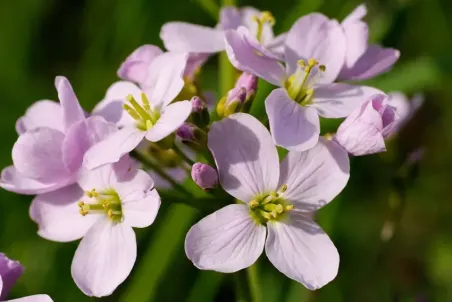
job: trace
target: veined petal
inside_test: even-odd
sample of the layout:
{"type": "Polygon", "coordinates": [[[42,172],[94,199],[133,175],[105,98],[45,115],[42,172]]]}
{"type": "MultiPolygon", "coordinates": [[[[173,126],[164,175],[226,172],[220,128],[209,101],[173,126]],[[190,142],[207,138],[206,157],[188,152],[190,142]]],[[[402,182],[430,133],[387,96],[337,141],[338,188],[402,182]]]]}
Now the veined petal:
{"type": "Polygon", "coordinates": [[[272,91],[265,101],[265,106],[267,114],[269,118],[270,128],[275,144],[283,147],[289,150],[296,150],[301,151],[306,150],[312,147],[317,143],[320,130],[320,126],[318,114],[314,108],[306,107],[302,106],[290,98],[284,88],[280,88],[272,91]]]}
{"type": "Polygon", "coordinates": [[[281,168],[280,186],[287,184],[287,190],[284,194],[284,198],[294,204],[295,208],[305,212],[311,212],[320,208],[332,200],[335,196],[339,194],[345,186],[349,178],[349,160],[347,152],[340,146],[337,143],[320,138],[318,143],[312,148],[304,152],[290,151],[281,164],[281,168]]]}
{"type": "Polygon", "coordinates": [[[137,250],[135,234],[131,227],[122,223],[112,223],[107,217],[103,217],[89,230],[80,243],[75,253],[72,264],[71,271],[73,279],[82,292],[88,296],[102,297],[110,295],[129,275],[135,262],[137,250]]]}
{"type": "Polygon", "coordinates": [[[72,172],[78,171],[82,164],[85,152],[92,146],[106,138],[117,130],[115,124],[105,121],[105,119],[99,116],[93,116],[78,122],[69,128],[64,139],[62,149],[63,147],[63,160],[68,170],[72,172]]]}
{"type": "MultiPolygon", "coordinates": [[[[254,7],[244,7],[240,9],[241,16],[242,16],[241,24],[245,26],[249,31],[253,37],[257,37],[258,28],[258,24],[255,20],[256,17],[260,19],[262,12],[254,7]]],[[[265,22],[262,27],[261,38],[262,44],[266,44],[274,38],[272,25],[268,22],[265,22]]]]}
{"type": "Polygon", "coordinates": [[[47,100],[42,100],[36,102],[29,107],[26,112],[25,115],[19,118],[16,123],[16,130],[18,134],[22,134],[27,131],[32,130],[39,127],[45,127],[54,129],[64,133],[63,114],[63,110],[60,104],[53,101],[47,100]]]}
{"type": "Polygon", "coordinates": [[[353,67],[349,68],[348,69],[345,65],[341,72],[338,79],[343,80],[363,80],[367,79],[372,78],[380,74],[389,70],[392,66],[400,57],[400,53],[398,50],[390,48],[384,48],[378,45],[370,45],[365,53],[358,60],[353,67]]]}
{"type": "Polygon", "coordinates": [[[171,51],[176,51],[196,53],[212,53],[224,50],[224,34],[223,30],[216,29],[204,26],[181,22],[170,22],[163,25],[160,32],[160,37],[163,41],[165,48],[171,51]]]}
{"type": "Polygon", "coordinates": [[[7,302],[53,302],[53,300],[47,295],[39,294],[41,295],[37,295],[29,296],[21,298],[10,300],[4,301],[7,302]]]}
{"type": "Polygon", "coordinates": [[[250,266],[256,261],[263,251],[266,233],[266,228],[258,224],[251,218],[249,208],[245,205],[233,204],[225,207],[204,218],[192,227],[187,234],[185,241],[185,251],[187,256],[199,269],[212,270],[227,273],[235,272],[242,269],[250,266]]]}
{"type": "Polygon", "coordinates": [[[152,106],[158,108],[166,106],[173,101],[182,89],[184,85],[183,75],[187,64],[188,57],[188,53],[172,52],[166,52],[154,59],[151,65],[150,63],[148,76],[142,88],[146,91],[152,106]]]}
{"type": "Polygon", "coordinates": [[[104,117],[108,121],[116,124],[120,126],[130,125],[135,123],[134,119],[130,115],[126,113],[122,106],[123,106],[125,100],[128,95],[132,95],[136,100],[140,100],[142,91],[138,86],[131,82],[122,81],[118,81],[111,85],[108,89],[106,93],[105,98],[98,103],[93,110],[92,114],[104,117]]]}
{"type": "Polygon", "coordinates": [[[326,66],[326,70],[318,80],[317,83],[332,83],[337,77],[344,63],[346,50],[346,39],[343,30],[336,20],[331,20],[319,13],[312,13],[297,20],[288,33],[285,43],[285,58],[288,69],[288,74],[293,74],[297,67],[297,61],[301,59],[306,60],[312,58],[316,59],[319,63],[326,66]]]}
{"type": "Polygon", "coordinates": [[[43,238],[54,241],[63,242],[67,242],[77,240],[83,237],[91,226],[99,219],[101,218],[100,214],[91,213],[83,217],[79,211],[78,202],[84,197],[84,191],[76,184],[50,193],[39,195],[33,199],[29,212],[31,219],[37,223],[39,228],[38,233],[43,238]]]}
{"type": "Polygon", "coordinates": [[[141,228],[150,226],[154,221],[158,213],[159,208],[161,203],[160,197],[158,193],[155,189],[149,190],[145,193],[143,197],[131,199],[132,198],[122,199],[122,207],[124,214],[124,223],[128,224],[133,227],[141,228]]]}
{"type": "Polygon", "coordinates": [[[352,67],[361,56],[366,52],[368,45],[368,26],[365,22],[361,20],[367,13],[366,5],[361,4],[351,13],[345,18],[341,24],[345,34],[347,42],[347,46],[346,57],[345,63],[348,68],[352,67]]]}
{"type": "Polygon", "coordinates": [[[218,170],[220,182],[222,186],[228,193],[236,198],[245,202],[251,201],[256,195],[269,192],[275,190],[279,179],[279,161],[277,152],[269,132],[258,120],[249,114],[238,113],[213,124],[208,134],[208,146],[215,159],[218,170]]]}
{"type": "Polygon", "coordinates": [[[251,35],[247,29],[241,26],[238,30],[230,30],[225,33],[226,47],[226,51],[231,62],[237,69],[256,75],[277,86],[282,86],[286,76],[285,71],[281,64],[274,57],[270,57],[256,49],[255,46],[250,43],[251,35]]]}
{"type": "Polygon", "coordinates": [[[192,105],[190,101],[180,101],[169,105],[165,107],[160,117],[152,128],[146,132],[146,139],[152,142],[157,142],[174,132],[185,122],[191,113],[192,109],[192,105]]]}
{"type": "Polygon", "coordinates": [[[53,182],[64,182],[73,175],[66,169],[63,160],[62,147],[64,138],[64,134],[56,130],[49,128],[38,128],[20,135],[13,147],[12,153],[12,157],[16,170],[22,175],[40,182],[50,183],[53,182]]]}
{"type": "Polygon", "coordinates": [[[288,277],[296,281],[301,283],[310,290],[314,290],[322,287],[334,279],[337,275],[339,264],[339,255],[337,250],[333,243],[328,236],[317,224],[308,217],[297,213],[293,213],[288,221],[278,222],[269,222],[267,225],[268,231],[268,235],[265,248],[267,256],[270,261],[277,269],[288,277]]]}
{"type": "Polygon", "coordinates": [[[272,39],[265,44],[265,47],[273,53],[273,54],[277,56],[280,61],[284,61],[284,51],[285,41],[287,37],[287,33],[282,33],[272,39]]]}
{"type": "Polygon", "coordinates": [[[77,98],[69,81],[65,77],[61,76],[57,76],[55,79],[55,86],[58,93],[58,97],[60,101],[61,106],[63,109],[63,121],[66,130],[73,124],[85,118],[85,114],[77,98]]]}
{"type": "Polygon", "coordinates": [[[91,147],[85,154],[84,159],[83,166],[90,170],[105,164],[118,162],[122,156],[133,150],[143,139],[146,133],[146,132],[139,129],[134,126],[125,126],[124,128],[112,134],[107,138],[91,147]]]}
{"type": "Polygon", "coordinates": [[[380,94],[384,93],[375,88],[366,86],[356,86],[348,84],[334,83],[333,84],[323,85],[316,87],[312,107],[317,109],[319,115],[329,118],[340,118],[348,116],[352,111],[360,107],[359,106],[375,94],[380,94]]]}

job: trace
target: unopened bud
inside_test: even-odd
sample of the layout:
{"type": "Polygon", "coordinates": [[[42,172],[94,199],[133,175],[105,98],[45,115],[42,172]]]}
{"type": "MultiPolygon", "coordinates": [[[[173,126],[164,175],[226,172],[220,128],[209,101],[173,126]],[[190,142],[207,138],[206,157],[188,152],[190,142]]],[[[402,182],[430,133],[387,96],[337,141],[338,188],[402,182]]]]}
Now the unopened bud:
{"type": "Polygon", "coordinates": [[[205,128],[209,123],[210,121],[210,117],[209,112],[203,100],[197,96],[194,96],[191,100],[192,105],[192,109],[191,120],[194,124],[201,128],[205,128]]]}
{"type": "Polygon", "coordinates": [[[246,99],[246,89],[242,87],[240,88],[234,88],[228,92],[224,109],[224,117],[226,117],[234,113],[240,112],[244,103],[246,99]]]}
{"type": "Polygon", "coordinates": [[[206,107],[202,99],[197,96],[193,96],[191,100],[192,108],[192,112],[195,113],[199,113],[206,107]]]}
{"type": "Polygon", "coordinates": [[[193,180],[201,189],[206,190],[215,188],[218,184],[218,178],[217,171],[213,168],[207,164],[201,163],[197,162],[199,163],[195,163],[192,167],[191,174],[193,180]]]}
{"type": "Polygon", "coordinates": [[[195,149],[199,149],[204,147],[206,145],[207,137],[206,133],[198,127],[195,125],[189,123],[185,123],[176,131],[176,135],[181,139],[183,143],[195,149]]]}
{"type": "Polygon", "coordinates": [[[237,88],[245,88],[246,92],[246,97],[245,102],[251,102],[254,97],[256,93],[258,84],[258,78],[255,76],[251,74],[244,72],[243,72],[237,80],[235,86],[237,88]]]}

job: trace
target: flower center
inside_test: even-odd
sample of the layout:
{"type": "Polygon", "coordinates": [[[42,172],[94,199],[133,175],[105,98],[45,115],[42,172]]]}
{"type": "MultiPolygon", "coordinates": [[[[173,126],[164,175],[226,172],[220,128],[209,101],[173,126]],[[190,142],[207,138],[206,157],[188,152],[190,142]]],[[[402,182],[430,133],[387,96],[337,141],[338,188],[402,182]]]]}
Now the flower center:
{"type": "Polygon", "coordinates": [[[319,65],[319,62],[312,58],[310,58],[307,62],[303,60],[299,60],[297,63],[297,68],[294,74],[290,76],[285,85],[287,90],[290,97],[299,103],[304,106],[310,104],[312,100],[314,93],[314,89],[313,87],[316,81],[321,74],[327,68],[323,65],[319,65]]]}
{"type": "Polygon", "coordinates": [[[84,193],[92,202],[88,203],[82,200],[78,203],[80,215],[84,216],[90,213],[102,214],[106,214],[110,220],[117,222],[121,222],[123,218],[122,207],[121,201],[118,195],[114,189],[107,189],[99,192],[93,189],[84,193]]]}
{"type": "Polygon", "coordinates": [[[283,193],[287,190],[287,185],[283,185],[280,190],[276,192],[274,191],[267,194],[263,194],[258,196],[249,203],[250,210],[253,218],[260,224],[266,224],[270,220],[281,220],[286,214],[288,212],[294,209],[293,205],[288,203],[283,197],[283,193]]]}
{"type": "Polygon", "coordinates": [[[252,16],[252,20],[257,23],[256,37],[259,42],[264,42],[262,41],[263,37],[263,30],[265,25],[268,24],[272,27],[275,23],[275,19],[272,14],[268,11],[264,11],[259,15],[261,16],[256,15],[252,16]]]}
{"type": "Polygon", "coordinates": [[[123,108],[131,117],[137,121],[136,125],[138,129],[145,131],[150,130],[160,117],[160,112],[150,107],[150,102],[144,92],[141,95],[142,102],[142,106],[137,102],[132,95],[127,95],[126,100],[131,104],[123,104],[123,108]]]}

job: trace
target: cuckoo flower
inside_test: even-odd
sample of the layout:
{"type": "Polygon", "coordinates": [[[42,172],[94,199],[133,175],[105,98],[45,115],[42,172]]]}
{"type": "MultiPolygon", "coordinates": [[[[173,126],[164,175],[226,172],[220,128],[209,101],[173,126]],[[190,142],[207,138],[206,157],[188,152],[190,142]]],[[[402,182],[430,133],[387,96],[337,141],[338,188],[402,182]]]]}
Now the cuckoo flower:
{"type": "Polygon", "coordinates": [[[134,149],[145,138],[151,142],[158,142],[174,132],[189,116],[192,110],[191,101],[182,101],[171,103],[181,90],[184,85],[183,74],[186,64],[187,54],[181,53],[167,52],[157,56],[150,65],[145,87],[141,90],[138,86],[130,82],[117,82],[108,89],[105,99],[95,108],[95,112],[103,116],[108,120],[117,124],[121,129],[90,149],[85,156],[85,165],[89,170],[105,164],[117,162],[121,157],[134,149]]]}
{"type": "Polygon", "coordinates": [[[299,19],[288,32],[284,47],[285,67],[262,47],[256,43],[254,38],[245,27],[227,31],[225,35],[227,44],[226,48],[230,61],[236,68],[260,77],[273,84],[282,87],[272,91],[265,101],[266,110],[269,118],[270,127],[275,143],[290,150],[302,151],[311,148],[317,143],[320,130],[318,115],[330,118],[338,118],[346,116],[357,107],[369,96],[379,92],[376,88],[361,86],[353,86],[348,84],[334,83],[341,69],[345,59],[346,45],[346,39],[341,27],[336,20],[331,20],[321,14],[313,13],[299,19]]]}
{"type": "MultiPolygon", "coordinates": [[[[23,272],[23,268],[19,262],[11,260],[4,254],[0,252],[0,297],[1,301],[7,301],[5,300],[10,289],[11,289],[23,272]]],[[[23,302],[52,302],[52,300],[49,296],[45,295],[35,295],[26,297],[12,300],[8,301],[23,302]]]]}
{"type": "Polygon", "coordinates": [[[152,224],[157,214],[160,204],[160,198],[153,186],[153,181],[147,173],[133,168],[134,163],[127,158],[122,159],[114,165],[105,165],[91,171],[86,170],[81,174],[78,184],[53,192],[37,196],[33,201],[30,210],[31,217],[39,226],[39,235],[47,239],[62,242],[74,241],[83,237],[74,255],[71,271],[73,279],[77,285],[86,295],[100,297],[110,295],[127,277],[130,273],[136,260],[136,240],[133,227],[142,228],[152,224]]]}
{"type": "Polygon", "coordinates": [[[260,45],[274,55],[281,54],[282,47],[286,35],[282,34],[275,37],[272,28],[275,22],[273,16],[267,11],[262,12],[252,7],[246,7],[239,9],[232,7],[223,7],[220,12],[220,23],[214,28],[182,22],[171,22],[164,25],[161,30],[160,36],[163,41],[166,48],[173,51],[184,51],[192,53],[214,53],[224,51],[225,49],[224,35],[226,30],[236,29],[240,26],[246,27],[254,38],[255,43],[260,45]]]}
{"type": "Polygon", "coordinates": [[[347,153],[333,141],[320,140],[314,148],[304,152],[291,151],[280,165],[277,151],[269,132],[260,122],[250,115],[242,113],[237,113],[214,124],[210,130],[208,144],[216,161],[221,186],[231,195],[242,203],[229,205],[204,218],[190,229],[185,240],[185,250],[188,257],[198,268],[223,272],[234,272],[252,265],[262,253],[264,249],[270,262],[281,272],[311,289],[319,288],[331,281],[336,276],[339,263],[339,255],[333,243],[318,225],[308,216],[311,212],[320,208],[332,200],[345,186],[349,177],[349,165],[347,153]]]}
{"type": "Polygon", "coordinates": [[[394,133],[400,130],[413,116],[422,105],[423,103],[423,96],[419,94],[414,96],[410,101],[407,96],[400,92],[392,92],[388,94],[389,99],[388,104],[395,108],[396,112],[398,118],[393,133],[394,133]]]}
{"type": "Polygon", "coordinates": [[[388,97],[384,95],[375,95],[365,102],[351,114],[344,121],[339,127],[335,139],[341,146],[351,154],[358,156],[386,151],[384,139],[392,133],[396,124],[396,109],[392,107],[388,101],[388,97]]]}
{"type": "Polygon", "coordinates": [[[384,48],[378,45],[368,45],[368,26],[362,19],[367,13],[366,6],[363,4],[358,7],[342,21],[341,26],[344,32],[346,39],[346,55],[344,64],[338,77],[342,80],[362,80],[374,77],[390,69],[394,63],[398,60],[400,53],[398,50],[390,48],[384,48]]]}
{"type": "Polygon", "coordinates": [[[31,106],[23,117],[18,120],[17,129],[20,135],[13,148],[12,157],[14,165],[6,168],[2,171],[0,186],[5,189],[14,192],[24,194],[38,194],[53,191],[76,182],[79,170],[81,166],[84,153],[94,144],[106,137],[116,129],[114,125],[105,121],[102,117],[96,116],[85,118],[85,114],[76,97],[68,80],[63,77],[56,77],[55,84],[59,96],[60,104],[50,101],[40,101],[31,106]]]}

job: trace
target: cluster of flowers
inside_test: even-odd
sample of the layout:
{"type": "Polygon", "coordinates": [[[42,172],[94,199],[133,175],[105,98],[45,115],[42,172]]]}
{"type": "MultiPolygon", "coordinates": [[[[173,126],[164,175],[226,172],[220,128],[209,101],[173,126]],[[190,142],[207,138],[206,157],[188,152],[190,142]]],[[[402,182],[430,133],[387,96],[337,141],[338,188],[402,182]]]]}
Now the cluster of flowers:
{"type": "MultiPolygon", "coordinates": [[[[219,24],[213,28],[179,22],[165,23],[160,34],[167,51],[152,45],[141,46],[131,54],[119,68],[118,75],[122,80],[113,84],[107,91],[104,99],[89,113],[82,109],[68,79],[58,76],[55,81],[59,103],[47,100],[35,102],[17,122],[16,127],[19,136],[12,150],[13,165],[2,170],[0,186],[8,191],[35,196],[30,208],[30,216],[39,226],[38,234],[45,239],[62,242],[82,239],[75,253],[71,269],[74,281],[87,296],[108,296],[128,277],[135,263],[137,250],[134,228],[149,227],[156,218],[161,201],[155,187],[165,189],[185,180],[188,172],[199,187],[213,195],[226,192],[231,195],[230,204],[205,217],[190,229],[185,240],[186,255],[197,268],[231,273],[252,265],[263,252],[278,270],[312,290],[323,286],[336,277],[339,264],[339,254],[331,240],[312,219],[312,213],[329,202],[343,190],[349,178],[349,153],[356,156],[385,151],[385,138],[396,132],[421,103],[410,102],[401,94],[386,94],[374,88],[340,82],[368,79],[388,70],[399,57],[399,51],[368,44],[368,26],[362,19],[367,11],[362,4],[340,23],[319,13],[313,13],[299,18],[288,32],[274,37],[272,27],[275,21],[270,13],[248,8],[225,7],[221,11],[219,24]],[[225,50],[238,75],[235,86],[215,104],[211,93],[202,91],[197,80],[198,71],[212,54],[225,50]],[[265,105],[270,131],[257,119],[248,113],[257,90],[258,77],[277,86],[266,98],[265,105]],[[346,118],[335,134],[320,136],[319,116],[330,118],[346,118]],[[281,163],[278,156],[277,145],[289,151],[281,163]],[[215,119],[209,117],[214,104],[216,109],[215,119]]],[[[1,255],[0,274],[4,291],[22,268],[1,255]]],[[[35,301],[51,301],[48,296],[35,296],[35,301]]]]}

